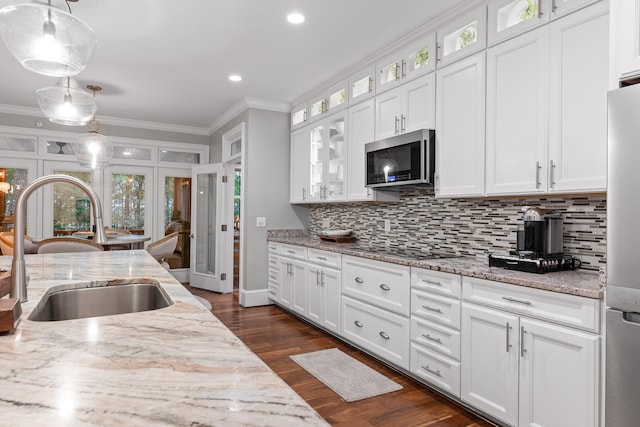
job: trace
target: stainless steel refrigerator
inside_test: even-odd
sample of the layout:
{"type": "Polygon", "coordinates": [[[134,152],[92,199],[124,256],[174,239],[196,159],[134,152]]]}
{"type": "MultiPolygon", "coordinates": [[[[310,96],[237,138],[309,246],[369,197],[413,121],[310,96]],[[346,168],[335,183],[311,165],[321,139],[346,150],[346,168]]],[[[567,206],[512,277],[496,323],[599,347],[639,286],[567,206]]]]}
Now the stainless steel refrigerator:
{"type": "Polygon", "coordinates": [[[640,425],[640,84],[625,87],[609,92],[608,101],[608,166],[607,221],[606,357],[605,423],[607,427],[636,427],[640,425]]]}

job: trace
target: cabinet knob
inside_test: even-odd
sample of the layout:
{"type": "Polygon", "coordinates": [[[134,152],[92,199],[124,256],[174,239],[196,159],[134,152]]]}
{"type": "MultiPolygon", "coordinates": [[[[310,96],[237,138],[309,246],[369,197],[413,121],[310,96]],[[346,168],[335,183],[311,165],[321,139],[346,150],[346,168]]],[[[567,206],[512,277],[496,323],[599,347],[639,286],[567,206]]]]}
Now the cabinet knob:
{"type": "Polygon", "coordinates": [[[380,284],[379,286],[382,290],[387,291],[391,290],[390,289],[390,287],[386,284],[380,284]]]}
{"type": "Polygon", "coordinates": [[[357,321],[354,321],[355,326],[359,327],[360,328],[364,327],[363,326],[363,325],[360,321],[356,320],[357,321]]]}
{"type": "Polygon", "coordinates": [[[386,333],[382,331],[380,332],[379,333],[380,337],[381,337],[386,340],[389,340],[390,338],[390,336],[386,333]]]}
{"type": "Polygon", "coordinates": [[[357,277],[354,279],[356,283],[361,284],[365,283],[364,282],[364,281],[361,277],[357,277]]]}

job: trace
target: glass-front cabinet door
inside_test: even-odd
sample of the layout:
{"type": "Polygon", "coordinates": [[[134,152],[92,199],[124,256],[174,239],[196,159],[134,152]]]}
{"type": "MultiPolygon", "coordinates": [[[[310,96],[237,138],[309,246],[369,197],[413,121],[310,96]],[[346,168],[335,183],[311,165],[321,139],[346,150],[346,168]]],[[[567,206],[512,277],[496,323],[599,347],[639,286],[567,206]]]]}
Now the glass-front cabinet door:
{"type": "Polygon", "coordinates": [[[437,42],[439,51],[438,60],[440,66],[443,66],[481,50],[486,47],[486,6],[482,6],[471,13],[446,25],[438,34],[437,42]]]}
{"type": "Polygon", "coordinates": [[[551,20],[558,18],[578,9],[597,2],[601,0],[551,0],[550,11],[551,9],[551,20]]]}
{"type": "Polygon", "coordinates": [[[549,21],[551,6],[550,0],[495,0],[488,4],[488,43],[490,46],[511,37],[529,30],[549,21]]]}
{"type": "Polygon", "coordinates": [[[308,107],[306,103],[295,107],[294,108],[291,113],[291,126],[292,130],[303,126],[307,123],[308,117],[308,107]]]}
{"type": "Polygon", "coordinates": [[[345,196],[344,180],[345,168],[345,145],[346,111],[342,111],[329,117],[316,125],[311,127],[309,135],[310,141],[310,178],[309,197],[307,201],[322,201],[343,200],[345,196]]]}
{"type": "Polygon", "coordinates": [[[371,66],[358,72],[351,76],[349,80],[350,106],[375,96],[375,66],[371,66]]]}
{"type": "Polygon", "coordinates": [[[403,55],[406,62],[405,69],[406,79],[411,79],[427,73],[434,70],[436,65],[436,33],[432,33],[427,36],[420,39],[418,41],[411,44],[406,48],[403,55]]]}

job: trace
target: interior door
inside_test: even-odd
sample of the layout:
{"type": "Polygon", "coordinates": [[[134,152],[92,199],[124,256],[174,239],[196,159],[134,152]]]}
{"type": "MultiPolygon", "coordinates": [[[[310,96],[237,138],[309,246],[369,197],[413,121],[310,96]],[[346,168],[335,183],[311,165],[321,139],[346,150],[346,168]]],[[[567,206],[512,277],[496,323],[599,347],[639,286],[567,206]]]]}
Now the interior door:
{"type": "Polygon", "coordinates": [[[223,181],[223,164],[213,164],[209,165],[194,166],[192,170],[192,217],[190,285],[196,287],[218,292],[231,292],[232,281],[227,279],[228,274],[222,270],[224,260],[225,240],[221,234],[228,231],[222,231],[226,226],[224,219],[224,208],[226,193],[226,187],[223,181]]]}

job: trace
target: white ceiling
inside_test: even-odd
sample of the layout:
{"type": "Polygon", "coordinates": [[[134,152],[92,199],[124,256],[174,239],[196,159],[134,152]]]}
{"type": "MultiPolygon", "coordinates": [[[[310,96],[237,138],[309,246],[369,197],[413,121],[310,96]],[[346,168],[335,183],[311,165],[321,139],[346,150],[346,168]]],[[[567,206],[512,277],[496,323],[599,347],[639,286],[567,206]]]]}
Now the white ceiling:
{"type": "MultiPolygon", "coordinates": [[[[204,131],[229,108],[245,97],[285,103],[292,102],[316,86],[452,8],[462,4],[463,0],[175,0],[82,0],[71,4],[73,14],[88,23],[97,33],[98,43],[94,57],[85,71],[77,77],[82,86],[93,82],[105,88],[98,96],[98,117],[103,116],[176,125],[204,131]],[[299,26],[290,25],[285,18],[290,11],[299,11],[306,15],[306,22],[299,26]],[[242,74],[243,82],[231,83],[227,77],[233,73],[242,74]]],[[[32,73],[21,67],[0,41],[0,61],[2,72],[0,83],[0,105],[38,108],[34,90],[55,83],[56,79],[32,73]]],[[[27,2],[27,0],[0,0],[0,6],[27,2]]]]}

